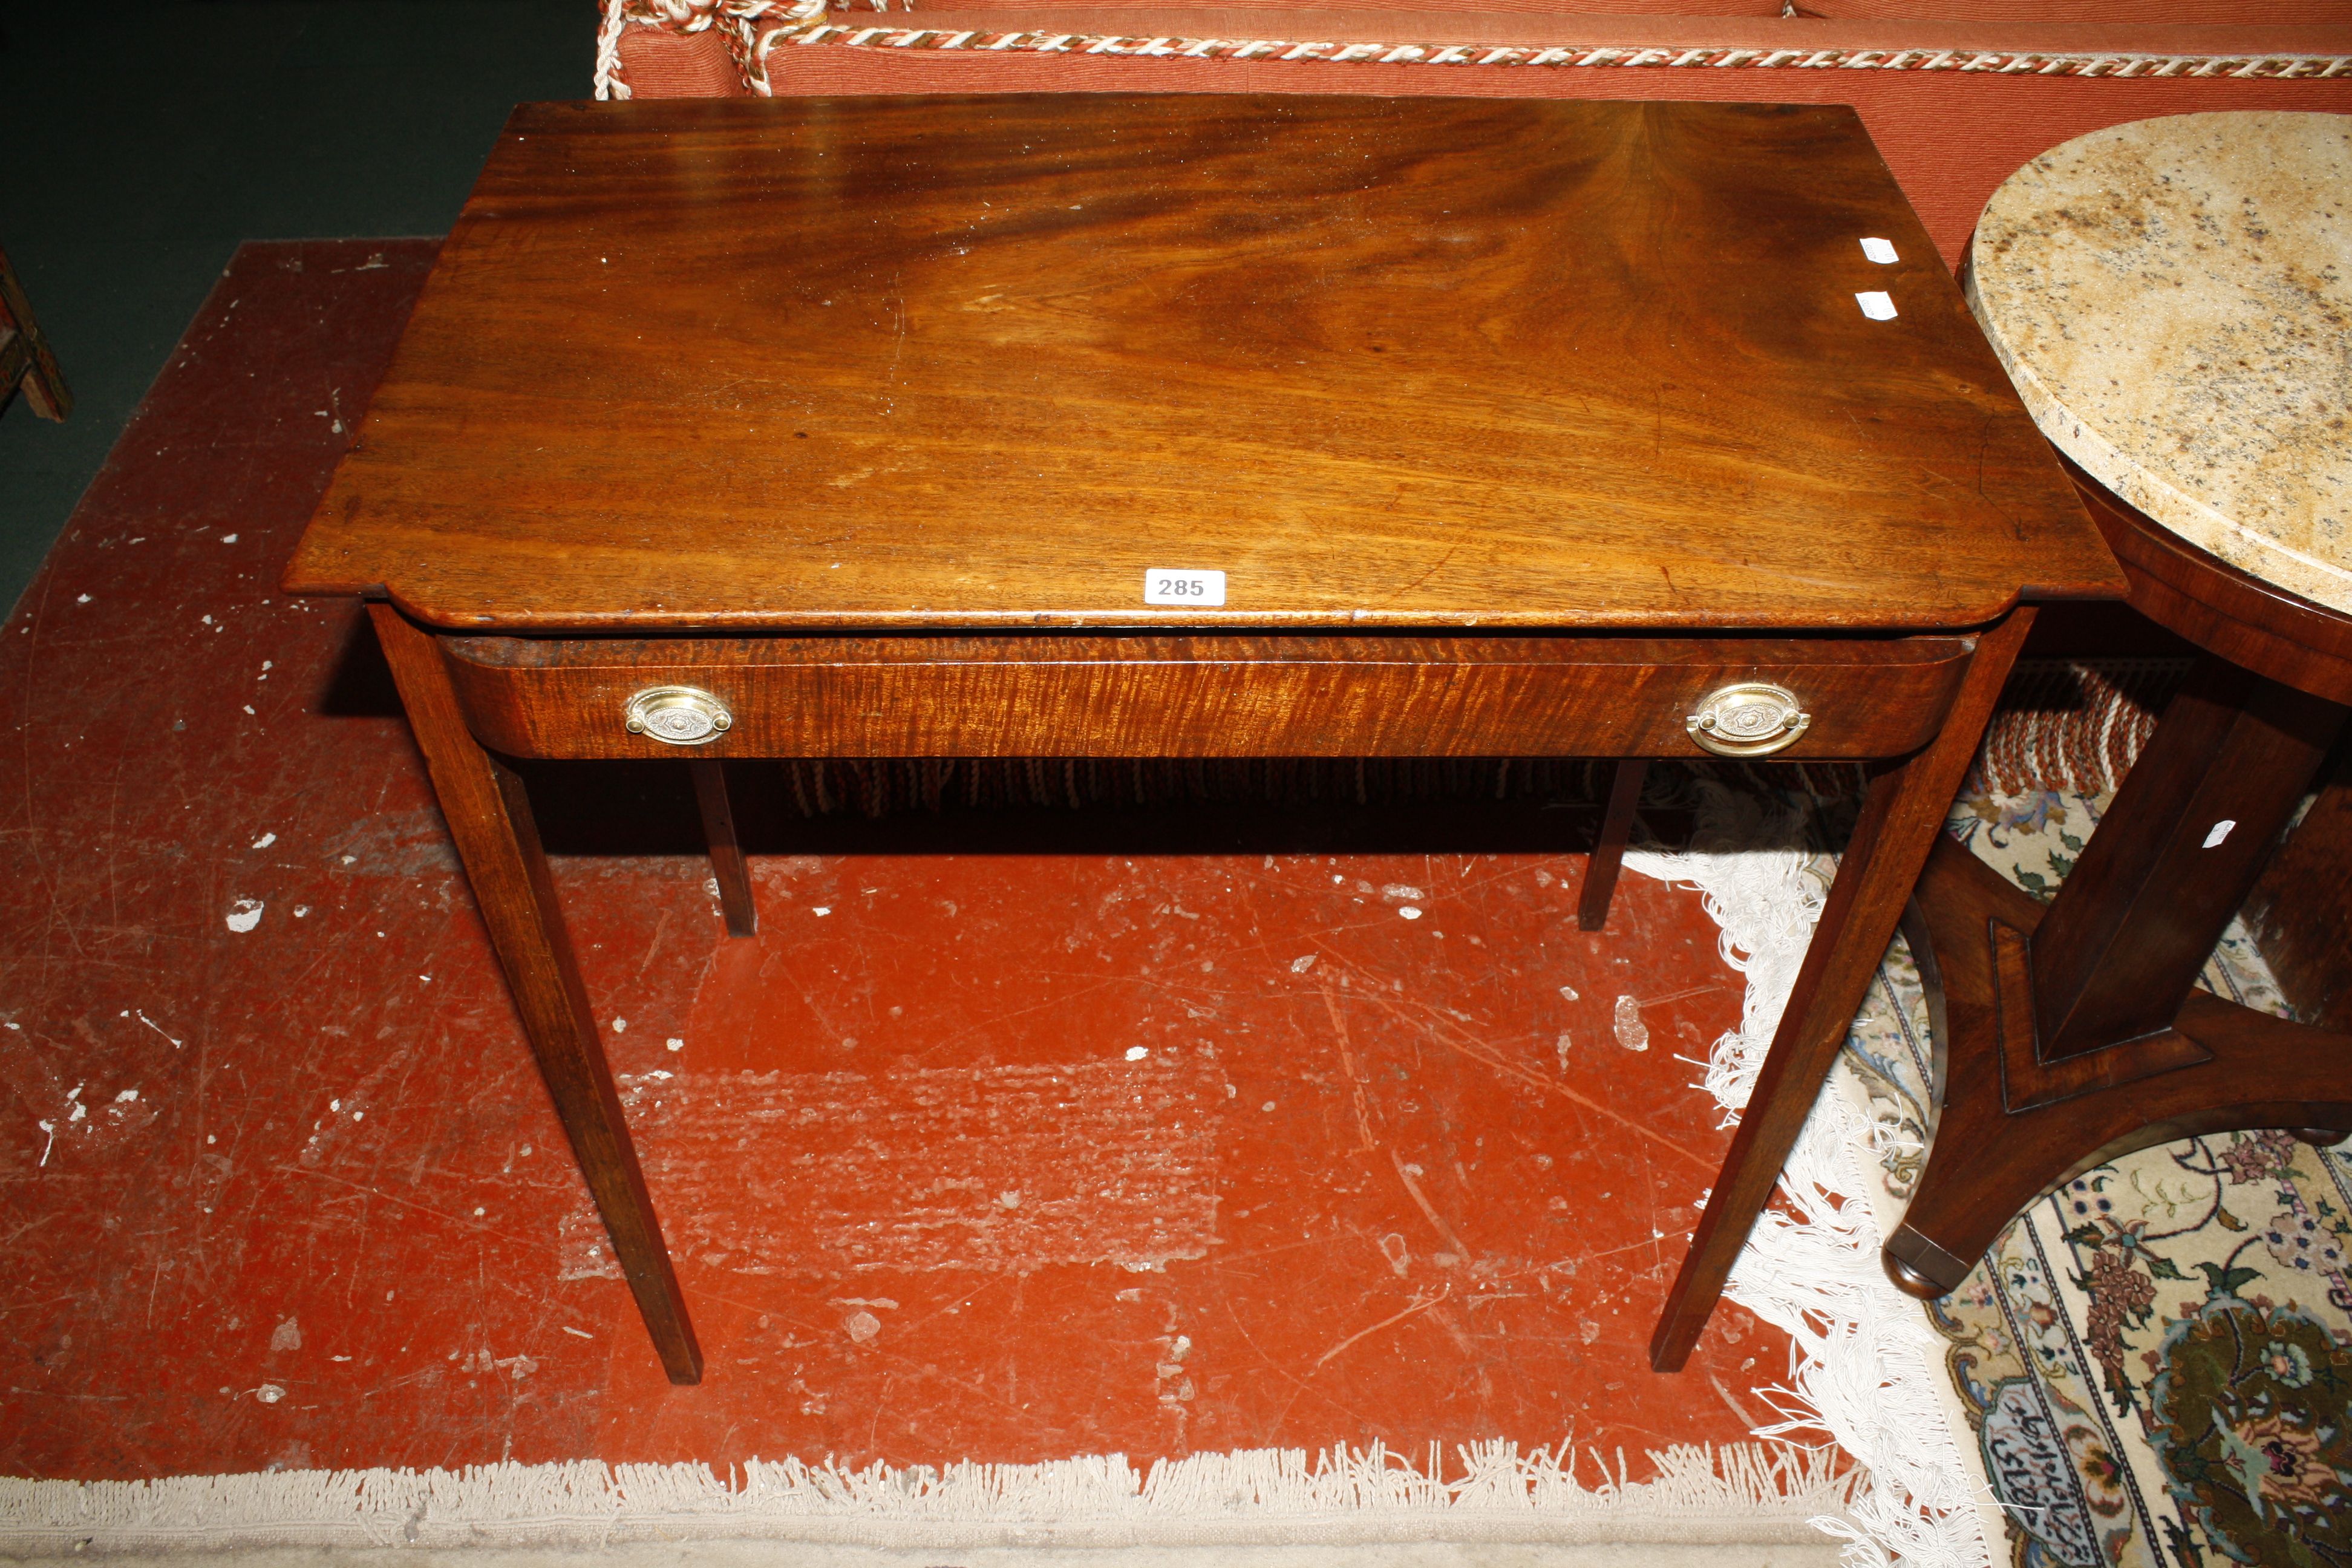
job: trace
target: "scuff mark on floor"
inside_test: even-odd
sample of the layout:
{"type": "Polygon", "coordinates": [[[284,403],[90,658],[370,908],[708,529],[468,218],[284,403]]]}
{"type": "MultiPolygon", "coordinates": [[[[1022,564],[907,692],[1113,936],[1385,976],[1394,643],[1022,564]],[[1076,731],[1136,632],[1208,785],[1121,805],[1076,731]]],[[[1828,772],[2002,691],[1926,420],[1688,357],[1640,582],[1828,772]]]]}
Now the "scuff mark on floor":
{"type": "MultiPolygon", "coordinates": [[[[1027,1270],[1055,1264],[1101,1263],[1140,1271],[1205,1256],[1215,1239],[1217,1150],[1223,1077],[1209,1060],[1157,1053],[1148,1060],[956,1068],[880,1073],[624,1074],[621,1091],[676,1252],[732,1272],[764,1276],[869,1268],[1027,1270]],[[702,1191],[715,1180],[729,1184],[724,1196],[702,1191]]],[[[575,1246],[567,1231],[565,1277],[604,1273],[610,1255],[592,1220],[575,1246]]]]}

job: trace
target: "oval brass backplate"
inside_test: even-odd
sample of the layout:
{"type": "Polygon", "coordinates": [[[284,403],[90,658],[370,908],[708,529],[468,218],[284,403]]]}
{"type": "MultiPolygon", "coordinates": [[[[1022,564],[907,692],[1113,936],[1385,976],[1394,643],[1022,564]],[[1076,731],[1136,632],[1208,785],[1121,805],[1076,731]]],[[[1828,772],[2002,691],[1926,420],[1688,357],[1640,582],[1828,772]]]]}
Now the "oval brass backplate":
{"type": "Polygon", "coordinates": [[[1795,695],[1784,688],[1762,682],[1743,682],[1721,688],[1709,694],[1686,720],[1686,730],[1693,741],[1705,751],[1727,757],[1753,758],[1773,754],[1793,744],[1810,726],[1811,716],[1802,710],[1795,695]]]}
{"type": "Polygon", "coordinates": [[[673,745],[695,745],[709,742],[731,727],[731,715],[722,701],[710,692],[691,687],[666,686],[643,689],[630,697],[625,712],[625,728],[631,734],[642,734],[673,745]]]}

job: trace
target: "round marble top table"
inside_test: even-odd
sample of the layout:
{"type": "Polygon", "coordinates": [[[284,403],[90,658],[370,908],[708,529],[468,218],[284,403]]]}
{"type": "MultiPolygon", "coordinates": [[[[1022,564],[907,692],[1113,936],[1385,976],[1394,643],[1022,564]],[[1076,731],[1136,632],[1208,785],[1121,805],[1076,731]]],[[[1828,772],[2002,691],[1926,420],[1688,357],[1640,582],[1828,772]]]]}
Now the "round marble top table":
{"type": "MultiPolygon", "coordinates": [[[[2144,121],[2081,137],[2035,160],[2000,187],[1980,220],[1970,251],[1969,302],[2040,427],[2074,468],[2078,492],[2126,572],[2133,605],[2205,650],[2053,899],[2043,906],[1953,841],[1937,845],[1906,921],[1943,1065],[1932,1147],[1884,1260],[1898,1285],[1929,1297],[1957,1288],[2000,1230],[2040,1194],[2095,1165],[2155,1142],[2234,1129],[2284,1128],[2317,1143],[2352,1133],[2352,1032],[2273,1017],[2200,990],[2199,973],[2252,886],[2352,711],[2352,116],[2228,112],[2144,121]]],[[[2298,895],[2325,925],[2349,879],[2338,869],[2312,879],[2298,895]]]]}
{"type": "Polygon", "coordinates": [[[2054,446],[2116,496],[2174,533],[2250,575],[2336,610],[2352,614],[2352,115],[2234,111],[2184,115],[2125,124],[2073,140],[2030,163],[1998,188],[1980,219],[1969,254],[1969,301],[2033,417],[2054,446]]]}

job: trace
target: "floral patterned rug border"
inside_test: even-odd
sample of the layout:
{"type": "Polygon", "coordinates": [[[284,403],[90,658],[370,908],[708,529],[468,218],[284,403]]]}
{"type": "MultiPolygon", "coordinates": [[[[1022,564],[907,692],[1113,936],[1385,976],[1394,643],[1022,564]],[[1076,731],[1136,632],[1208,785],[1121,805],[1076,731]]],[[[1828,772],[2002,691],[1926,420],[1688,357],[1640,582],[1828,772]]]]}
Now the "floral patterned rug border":
{"type": "MultiPolygon", "coordinates": [[[[2345,1259],[2352,1227],[2352,1144],[2320,1152],[2275,1131],[2217,1135],[2153,1148],[2088,1172],[2020,1216],[1958,1291],[1926,1310],[1943,1343],[1952,1423],[2000,1509],[2008,1558],[2021,1568],[2196,1568],[2227,1563],[2311,1568],[2352,1563],[2352,1293],[2345,1259]]],[[[1929,1045],[1917,973],[1898,940],[1851,1036],[1839,1081],[1874,1128],[1871,1203],[1884,1231],[1897,1222],[1925,1154],[1929,1045]]],[[[1963,795],[1949,824],[1955,837],[2030,893],[2051,896],[2105,809],[2109,795],[2037,791],[1963,795]]],[[[2283,1016],[2289,1012],[2252,941],[2233,923],[2202,978],[2216,994],[2283,1016]]]]}

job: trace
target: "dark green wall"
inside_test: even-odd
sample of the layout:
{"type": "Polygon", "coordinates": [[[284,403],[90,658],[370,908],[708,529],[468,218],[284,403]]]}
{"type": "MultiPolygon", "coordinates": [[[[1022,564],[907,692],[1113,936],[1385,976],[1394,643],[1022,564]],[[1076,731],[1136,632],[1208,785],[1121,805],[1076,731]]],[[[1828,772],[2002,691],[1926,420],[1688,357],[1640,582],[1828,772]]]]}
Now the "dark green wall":
{"type": "Polygon", "coordinates": [[[173,5],[5,0],[0,16],[0,235],[78,399],[64,426],[37,418],[19,401],[0,416],[0,605],[13,605],[236,244],[242,239],[445,233],[512,102],[590,95],[597,9],[592,0],[187,0],[173,5]]]}

